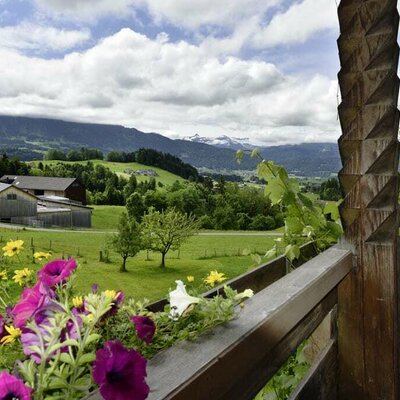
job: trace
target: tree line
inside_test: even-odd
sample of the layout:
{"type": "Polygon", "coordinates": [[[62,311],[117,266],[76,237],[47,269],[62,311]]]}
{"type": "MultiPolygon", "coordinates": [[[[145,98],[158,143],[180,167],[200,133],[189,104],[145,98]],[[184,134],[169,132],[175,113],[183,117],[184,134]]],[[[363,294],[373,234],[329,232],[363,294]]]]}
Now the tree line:
{"type": "MultiPolygon", "coordinates": [[[[142,148],[135,152],[113,151],[107,154],[106,160],[112,162],[117,162],[126,163],[135,162],[149,166],[157,167],[187,179],[196,181],[201,180],[201,178],[196,168],[189,164],[184,162],[179,158],[170,154],[150,149],[142,148]]],[[[87,148],[82,148],[79,150],[72,150],[65,152],[61,150],[53,149],[48,150],[44,156],[44,160],[73,161],[87,161],[97,159],[104,160],[104,155],[100,150],[87,148]]]]}

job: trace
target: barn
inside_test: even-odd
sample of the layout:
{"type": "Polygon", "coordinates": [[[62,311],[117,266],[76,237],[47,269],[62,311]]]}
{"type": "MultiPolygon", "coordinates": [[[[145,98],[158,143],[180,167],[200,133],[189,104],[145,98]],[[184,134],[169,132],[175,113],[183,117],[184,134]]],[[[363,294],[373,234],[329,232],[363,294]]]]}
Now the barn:
{"type": "Polygon", "coordinates": [[[45,177],[41,176],[27,176],[5,175],[1,177],[0,182],[11,184],[36,196],[57,196],[67,198],[76,202],[86,205],[86,191],[85,187],[78,179],[74,178],[45,177]]]}
{"type": "Polygon", "coordinates": [[[21,223],[30,224],[37,219],[37,204],[38,200],[37,197],[10,184],[0,183],[0,221],[5,222],[21,223]]]}
{"type": "Polygon", "coordinates": [[[67,198],[56,196],[38,196],[38,219],[42,221],[45,226],[49,226],[80,227],[91,228],[91,220],[92,208],[82,205],[67,198]]]}

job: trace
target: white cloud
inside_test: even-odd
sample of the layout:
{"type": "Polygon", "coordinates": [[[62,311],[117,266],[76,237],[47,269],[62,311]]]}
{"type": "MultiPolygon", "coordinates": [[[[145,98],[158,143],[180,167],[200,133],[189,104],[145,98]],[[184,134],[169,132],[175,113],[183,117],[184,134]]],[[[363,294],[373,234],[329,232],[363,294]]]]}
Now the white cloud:
{"type": "Polygon", "coordinates": [[[132,7],[134,0],[34,0],[37,5],[41,10],[57,16],[75,20],[94,21],[98,18],[108,15],[123,16],[127,16],[132,14],[132,7]]]}
{"type": "Polygon", "coordinates": [[[31,23],[25,22],[18,25],[0,27],[0,47],[11,48],[23,50],[33,50],[42,52],[47,50],[62,51],[73,48],[78,45],[83,43],[90,39],[91,35],[89,29],[73,30],[69,30],[59,29],[48,26],[43,26],[31,23]]]}
{"type": "Polygon", "coordinates": [[[253,45],[257,48],[262,48],[271,47],[283,44],[290,44],[303,43],[317,32],[328,29],[338,29],[338,22],[335,2],[332,0],[305,0],[301,2],[293,4],[288,10],[283,13],[274,15],[270,22],[265,27],[260,29],[253,37],[253,45]]]}
{"type": "Polygon", "coordinates": [[[314,135],[319,134],[318,140],[335,140],[338,134],[338,124],[336,120],[336,83],[323,76],[315,76],[308,79],[284,75],[273,65],[262,61],[244,60],[234,57],[218,57],[201,46],[192,45],[185,42],[170,43],[165,35],[159,35],[157,39],[152,40],[129,29],[124,29],[84,52],[68,54],[62,59],[46,60],[39,58],[30,58],[8,49],[0,49],[0,114],[34,115],[94,122],[117,123],[147,131],[175,133],[177,137],[196,133],[213,136],[223,133],[234,136],[246,136],[257,142],[269,143],[298,142],[315,139],[314,135]]]}
{"type": "Polygon", "coordinates": [[[211,24],[212,25],[229,26],[239,21],[246,19],[255,15],[261,15],[273,6],[278,4],[283,0],[216,0],[197,0],[193,1],[183,0],[141,0],[146,4],[150,11],[158,20],[165,19],[177,25],[184,26],[191,28],[197,28],[203,25],[211,24]]]}

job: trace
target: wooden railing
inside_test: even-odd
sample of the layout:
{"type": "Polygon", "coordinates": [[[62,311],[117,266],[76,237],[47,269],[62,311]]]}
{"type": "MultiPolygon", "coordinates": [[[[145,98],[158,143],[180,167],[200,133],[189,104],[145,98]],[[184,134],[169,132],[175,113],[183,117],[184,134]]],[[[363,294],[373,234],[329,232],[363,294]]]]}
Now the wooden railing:
{"type": "MultiPolygon", "coordinates": [[[[315,360],[307,375],[290,399],[336,399],[336,360],[337,356],[336,333],[337,286],[352,268],[353,258],[350,251],[334,247],[322,253],[260,291],[246,302],[238,318],[226,325],[217,328],[203,335],[196,341],[179,343],[155,356],[148,364],[148,383],[151,389],[149,400],[162,400],[166,399],[183,400],[251,400],[278,370],[303,341],[318,331],[324,331],[325,340],[319,342],[324,344],[315,356],[315,360]],[[326,326],[330,329],[327,335],[326,326]]],[[[99,399],[98,393],[90,396],[91,400],[99,399]]],[[[274,261],[275,267],[281,261],[274,261]]],[[[241,276],[244,281],[249,277],[241,276]]]]}

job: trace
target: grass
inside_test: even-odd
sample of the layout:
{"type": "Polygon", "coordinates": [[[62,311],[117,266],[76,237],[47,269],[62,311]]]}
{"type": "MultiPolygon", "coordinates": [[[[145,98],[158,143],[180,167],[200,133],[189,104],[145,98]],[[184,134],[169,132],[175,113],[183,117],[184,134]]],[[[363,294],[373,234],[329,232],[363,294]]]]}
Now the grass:
{"type": "Polygon", "coordinates": [[[109,289],[122,290],[128,295],[139,299],[146,297],[152,301],[165,296],[170,288],[174,287],[176,279],[185,280],[186,276],[193,275],[198,284],[212,270],[217,270],[226,274],[229,279],[247,271],[255,266],[250,256],[242,256],[241,252],[246,248],[262,254],[273,245],[273,237],[251,236],[195,236],[181,248],[178,260],[178,252],[168,253],[166,262],[167,267],[164,271],[159,268],[160,258],[159,254],[150,253],[150,261],[146,261],[146,252],[142,252],[137,256],[127,262],[128,273],[119,273],[121,258],[111,250],[110,255],[110,263],[99,262],[99,251],[103,249],[107,241],[107,235],[102,233],[48,232],[0,229],[1,248],[6,240],[19,238],[25,241],[25,249],[19,259],[15,258],[10,261],[10,267],[15,269],[27,267],[37,270],[42,266],[37,263],[32,265],[30,244],[32,239],[36,251],[50,251],[50,242],[54,258],[67,257],[74,257],[78,260],[80,265],[75,284],[78,292],[88,292],[93,282],[99,284],[101,289],[109,289]]]}
{"type": "Polygon", "coordinates": [[[116,206],[96,205],[92,205],[93,209],[92,216],[92,228],[98,230],[116,230],[121,214],[126,210],[126,206],[116,206]]]}
{"type": "MultiPolygon", "coordinates": [[[[102,160],[90,160],[95,165],[102,165],[107,168],[109,168],[111,171],[123,176],[128,177],[129,175],[124,172],[127,169],[138,170],[142,169],[149,170],[149,169],[153,170],[159,175],[155,177],[157,183],[160,182],[165,185],[171,185],[177,180],[181,182],[185,181],[183,178],[159,168],[145,165],[137,163],[124,163],[110,162],[102,160]]],[[[46,160],[41,162],[45,165],[52,165],[61,162],[74,164],[72,163],[86,164],[88,161],[79,161],[73,162],[52,160],[47,162],[46,160]]],[[[145,181],[150,179],[150,177],[144,176],[137,176],[138,182],[145,181]]],[[[34,165],[37,166],[38,162],[33,162],[34,165]]]]}

